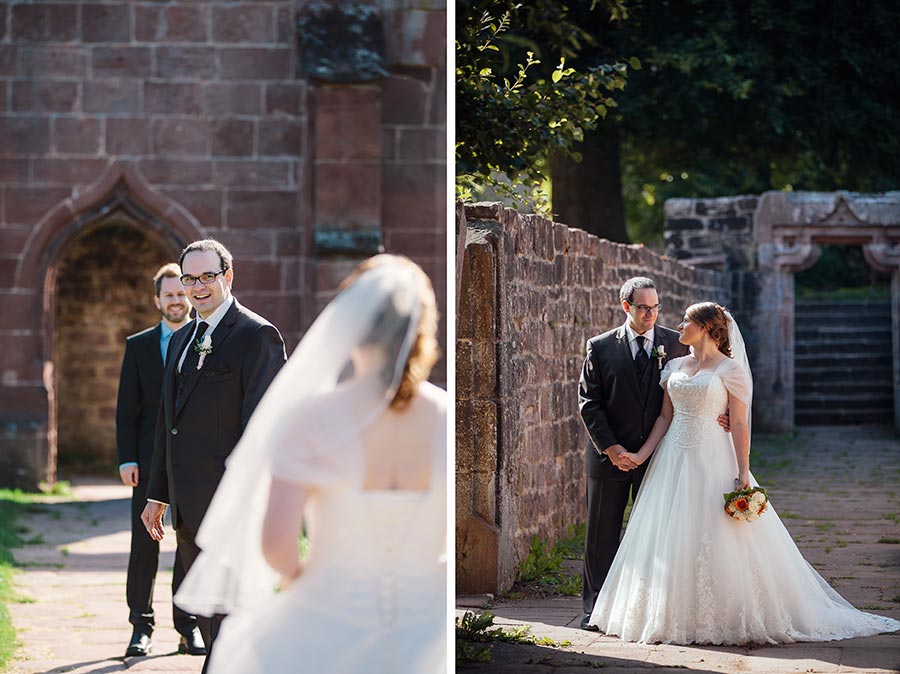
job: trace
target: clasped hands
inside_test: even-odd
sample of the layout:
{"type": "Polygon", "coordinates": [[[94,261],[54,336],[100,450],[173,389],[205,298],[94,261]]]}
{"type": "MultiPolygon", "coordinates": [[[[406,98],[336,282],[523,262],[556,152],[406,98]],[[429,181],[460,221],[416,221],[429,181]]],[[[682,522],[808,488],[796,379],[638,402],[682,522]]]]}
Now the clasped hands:
{"type": "MultiPolygon", "coordinates": [[[[605,453],[613,464],[620,470],[627,472],[633,470],[641,465],[647,459],[640,459],[638,452],[630,452],[621,445],[617,444],[606,448],[605,453]]],[[[717,416],[717,422],[726,432],[730,432],[730,421],[728,409],[724,414],[717,416]]]]}

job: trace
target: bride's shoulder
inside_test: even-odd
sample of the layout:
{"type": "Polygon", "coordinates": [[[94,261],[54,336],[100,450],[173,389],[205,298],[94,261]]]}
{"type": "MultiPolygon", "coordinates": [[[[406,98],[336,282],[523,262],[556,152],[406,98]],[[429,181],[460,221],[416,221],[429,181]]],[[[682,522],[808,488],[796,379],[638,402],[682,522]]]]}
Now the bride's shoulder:
{"type": "Polygon", "coordinates": [[[447,406],[447,392],[443,389],[427,381],[423,381],[419,385],[416,395],[420,404],[429,408],[437,414],[446,414],[447,406]]]}
{"type": "Polygon", "coordinates": [[[696,362],[692,354],[686,355],[671,359],[666,363],[666,367],[674,371],[682,368],[688,365],[696,365],[696,362]]]}

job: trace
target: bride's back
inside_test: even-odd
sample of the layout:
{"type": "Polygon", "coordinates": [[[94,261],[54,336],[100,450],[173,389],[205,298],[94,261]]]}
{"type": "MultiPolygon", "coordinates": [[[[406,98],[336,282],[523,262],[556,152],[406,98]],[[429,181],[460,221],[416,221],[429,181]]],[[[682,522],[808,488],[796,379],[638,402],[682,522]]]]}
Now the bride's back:
{"type": "Polygon", "coordinates": [[[442,390],[427,382],[423,382],[407,407],[399,412],[389,408],[363,432],[362,441],[364,464],[363,489],[370,490],[424,491],[431,487],[437,451],[441,451],[439,440],[445,434],[445,404],[442,390]]]}

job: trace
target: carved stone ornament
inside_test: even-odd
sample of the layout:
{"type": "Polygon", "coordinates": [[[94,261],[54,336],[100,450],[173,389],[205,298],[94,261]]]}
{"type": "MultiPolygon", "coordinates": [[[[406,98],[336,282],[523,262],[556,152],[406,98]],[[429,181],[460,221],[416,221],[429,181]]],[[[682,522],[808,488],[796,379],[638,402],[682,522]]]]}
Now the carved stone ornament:
{"type": "Polygon", "coordinates": [[[382,20],[375,7],[359,3],[337,3],[319,0],[314,0],[303,7],[297,20],[298,39],[301,53],[301,68],[312,78],[331,83],[361,83],[374,81],[386,77],[382,20]]]}

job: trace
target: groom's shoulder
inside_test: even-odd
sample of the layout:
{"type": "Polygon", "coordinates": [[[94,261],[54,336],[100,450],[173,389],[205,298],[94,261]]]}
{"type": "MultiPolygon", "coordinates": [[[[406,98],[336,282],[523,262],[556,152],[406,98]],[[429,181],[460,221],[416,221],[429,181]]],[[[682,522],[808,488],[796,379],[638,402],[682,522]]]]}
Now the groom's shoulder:
{"type": "Polygon", "coordinates": [[[271,322],[262,316],[241,304],[235,299],[235,306],[238,312],[237,319],[238,322],[256,327],[265,326],[272,326],[271,322]]]}
{"type": "Polygon", "coordinates": [[[676,330],[657,324],[654,328],[658,330],[665,336],[671,338],[678,338],[680,334],[676,330]]]}
{"type": "Polygon", "coordinates": [[[620,333],[624,331],[624,327],[620,325],[598,335],[592,337],[587,340],[587,345],[590,347],[594,347],[601,346],[609,342],[616,341],[621,337],[620,333]]]}

